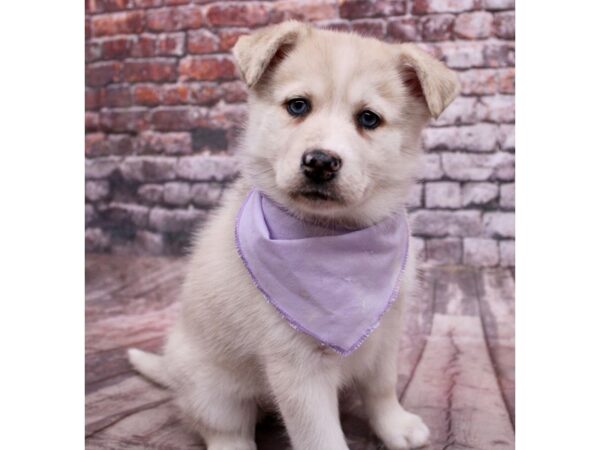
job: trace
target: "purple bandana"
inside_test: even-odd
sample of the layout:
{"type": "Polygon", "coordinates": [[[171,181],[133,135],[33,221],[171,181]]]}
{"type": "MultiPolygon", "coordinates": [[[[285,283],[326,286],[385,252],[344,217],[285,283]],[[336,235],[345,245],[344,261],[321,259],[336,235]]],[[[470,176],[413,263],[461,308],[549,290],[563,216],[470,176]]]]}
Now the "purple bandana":
{"type": "Polygon", "coordinates": [[[309,335],[343,355],[347,355],[359,347],[379,323],[382,316],[397,296],[401,274],[404,269],[408,252],[409,230],[404,213],[393,216],[373,226],[359,230],[329,229],[301,221],[254,189],[248,196],[238,214],[236,225],[236,243],[238,251],[255,284],[274,308],[295,328],[309,335]]]}

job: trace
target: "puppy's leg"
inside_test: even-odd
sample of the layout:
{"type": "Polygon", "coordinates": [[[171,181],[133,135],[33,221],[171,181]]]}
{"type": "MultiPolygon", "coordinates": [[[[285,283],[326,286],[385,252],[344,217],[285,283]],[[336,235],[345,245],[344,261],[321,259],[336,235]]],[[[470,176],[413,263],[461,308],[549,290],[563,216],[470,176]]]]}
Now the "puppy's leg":
{"type": "Polygon", "coordinates": [[[337,389],[339,377],[339,368],[333,367],[325,368],[316,361],[307,359],[294,362],[280,359],[267,363],[267,374],[270,385],[292,443],[293,448],[297,450],[349,450],[342,431],[339,415],[337,389]]]}
{"type": "Polygon", "coordinates": [[[208,450],[256,450],[256,445],[254,439],[257,410],[257,404],[242,380],[236,374],[213,367],[207,362],[201,370],[196,371],[184,386],[180,386],[176,397],[177,403],[181,410],[188,425],[205,440],[208,450]]]}
{"type": "Polygon", "coordinates": [[[429,436],[429,430],[420,417],[406,411],[400,404],[396,394],[397,371],[396,361],[398,345],[391,339],[382,343],[375,364],[358,381],[357,385],[372,429],[385,444],[389,450],[411,449],[423,446],[427,443],[429,436]]]}

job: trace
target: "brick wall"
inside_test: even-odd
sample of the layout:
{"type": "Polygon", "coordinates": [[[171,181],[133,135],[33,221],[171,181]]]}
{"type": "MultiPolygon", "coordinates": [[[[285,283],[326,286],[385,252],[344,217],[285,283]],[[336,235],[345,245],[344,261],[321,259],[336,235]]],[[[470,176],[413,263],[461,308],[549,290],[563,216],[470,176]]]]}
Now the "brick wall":
{"type": "Polygon", "coordinates": [[[426,170],[411,199],[413,232],[419,239],[419,249],[428,260],[441,263],[463,263],[480,266],[514,266],[514,0],[346,0],[212,1],[168,0],[86,0],[86,36],[86,250],[158,254],[179,254],[185,249],[192,228],[203,221],[208,210],[218,202],[225,186],[236,176],[237,168],[232,155],[244,111],[245,89],[237,77],[229,51],[237,37],[250,29],[292,18],[346,30],[353,30],[390,40],[415,41],[459,72],[463,93],[445,113],[425,131],[426,170]]]}

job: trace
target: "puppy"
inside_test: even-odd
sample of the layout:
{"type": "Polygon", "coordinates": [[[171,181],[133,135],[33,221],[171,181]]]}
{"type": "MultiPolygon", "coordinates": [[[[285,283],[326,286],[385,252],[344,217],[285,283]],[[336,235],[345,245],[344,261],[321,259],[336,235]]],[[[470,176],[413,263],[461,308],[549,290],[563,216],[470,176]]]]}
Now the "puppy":
{"type": "MultiPolygon", "coordinates": [[[[416,272],[411,247],[401,249],[375,272],[369,273],[371,264],[381,264],[371,249],[360,254],[339,242],[380,240],[380,235],[406,228],[401,222],[408,191],[419,167],[420,133],[430,118],[437,117],[456,96],[459,88],[456,75],[432,57],[410,44],[391,44],[353,34],[318,29],[292,20],[240,37],[233,50],[241,75],[249,89],[249,115],[240,147],[241,175],[195,240],[181,296],[182,308],[178,321],[170,333],[162,357],[131,349],[128,358],[139,372],[174,391],[176,401],[190,427],[203,437],[209,450],[255,450],[254,432],[258,406],[273,404],[281,414],[294,450],[348,450],[339,420],[337,391],[350,382],[357,387],[372,429],[390,450],[414,448],[427,444],[429,430],[420,418],[404,410],[396,397],[396,362],[399,344],[398,327],[403,298],[409,295],[416,272]],[[307,252],[300,266],[286,267],[295,250],[281,251],[291,240],[272,241],[265,229],[239,230],[241,220],[252,229],[256,221],[244,207],[274,215],[280,214],[282,234],[290,227],[322,230],[322,237],[309,236],[309,242],[324,242],[307,252]],[[267,233],[264,244],[277,246],[258,255],[243,254],[253,251],[252,243],[262,231],[267,233]],[[337,271],[346,270],[362,279],[353,286],[365,295],[356,297],[337,271]],[[368,321],[337,324],[356,312],[353,301],[370,314],[368,321]],[[304,309],[291,318],[285,308],[302,308],[308,295],[318,303],[309,315],[304,309]],[[284,289],[293,300],[283,306],[270,289],[284,289]],[[338,307],[322,306],[334,297],[345,313],[336,316],[338,307]],[[360,271],[381,279],[382,283],[370,284],[360,271]],[[344,255],[338,267],[333,267],[337,250],[328,249],[337,248],[344,255]],[[394,296],[388,301],[379,301],[385,288],[394,296]],[[397,275],[391,290],[382,286],[397,275]],[[295,283],[312,291],[300,293],[295,283]],[[388,221],[392,226],[375,228],[388,221]],[[244,250],[243,238],[251,241],[244,250]],[[371,300],[380,306],[371,309],[371,300]]],[[[390,240],[391,244],[378,247],[384,256],[397,240],[390,240]]]]}

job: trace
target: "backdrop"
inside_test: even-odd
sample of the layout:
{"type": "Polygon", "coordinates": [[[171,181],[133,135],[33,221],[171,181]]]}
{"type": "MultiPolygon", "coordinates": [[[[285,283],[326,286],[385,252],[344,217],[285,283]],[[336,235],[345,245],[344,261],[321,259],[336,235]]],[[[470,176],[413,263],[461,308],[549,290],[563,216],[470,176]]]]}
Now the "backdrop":
{"type": "Polygon", "coordinates": [[[155,254],[180,254],[185,251],[192,230],[204,220],[208,210],[218,202],[224,188],[236,177],[235,144],[245,112],[245,90],[236,73],[230,50],[238,37],[254,28],[292,18],[313,22],[317,25],[362,33],[391,41],[416,42],[459,73],[463,92],[450,108],[424,132],[426,163],[421,182],[413,191],[410,204],[413,235],[418,237],[419,253],[430,262],[482,266],[514,266],[514,0],[410,0],[390,1],[296,0],[255,2],[168,0],[86,0],[86,117],[86,251],[155,254]]]}

